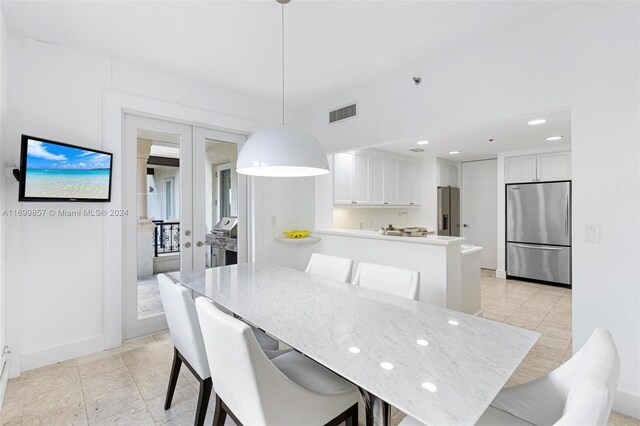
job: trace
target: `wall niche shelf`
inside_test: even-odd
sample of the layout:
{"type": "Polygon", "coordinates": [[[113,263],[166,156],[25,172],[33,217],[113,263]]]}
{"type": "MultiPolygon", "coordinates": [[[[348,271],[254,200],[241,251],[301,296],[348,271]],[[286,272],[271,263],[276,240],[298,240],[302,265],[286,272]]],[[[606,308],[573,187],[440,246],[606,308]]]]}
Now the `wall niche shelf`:
{"type": "Polygon", "coordinates": [[[290,244],[311,244],[319,242],[322,239],[318,237],[307,237],[294,239],[285,237],[275,237],[274,240],[281,243],[290,244]]]}

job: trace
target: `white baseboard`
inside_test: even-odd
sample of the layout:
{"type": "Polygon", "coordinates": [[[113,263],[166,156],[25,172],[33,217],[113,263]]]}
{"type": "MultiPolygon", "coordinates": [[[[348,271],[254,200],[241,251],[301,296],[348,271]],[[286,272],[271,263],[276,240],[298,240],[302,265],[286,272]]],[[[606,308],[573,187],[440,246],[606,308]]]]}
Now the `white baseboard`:
{"type": "Polygon", "coordinates": [[[499,278],[506,279],[506,270],[496,270],[496,277],[499,278]]]}
{"type": "Polygon", "coordinates": [[[613,409],[625,415],[632,417],[636,419],[640,419],[640,395],[630,393],[624,390],[618,389],[615,398],[614,402],[613,409]]]}
{"type": "Polygon", "coordinates": [[[28,353],[21,354],[21,371],[26,371],[48,365],[101,351],[105,349],[105,337],[102,335],[81,340],[28,353]]]}

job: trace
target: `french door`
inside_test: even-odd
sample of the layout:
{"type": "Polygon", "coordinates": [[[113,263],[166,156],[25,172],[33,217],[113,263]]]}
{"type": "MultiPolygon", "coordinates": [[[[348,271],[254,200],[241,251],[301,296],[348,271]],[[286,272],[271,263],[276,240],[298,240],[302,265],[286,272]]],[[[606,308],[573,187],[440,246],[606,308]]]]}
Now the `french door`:
{"type": "Polygon", "coordinates": [[[207,243],[207,236],[217,221],[220,202],[228,203],[228,213],[239,218],[238,261],[246,261],[247,255],[247,214],[247,179],[235,173],[235,163],[239,148],[245,139],[244,135],[210,129],[192,125],[129,114],[125,114],[125,204],[129,211],[125,219],[124,292],[125,340],[146,335],[166,329],[166,321],[156,278],[162,273],[196,271],[213,266],[211,262],[213,250],[207,243]],[[227,192],[220,196],[217,167],[225,163],[229,166],[227,192]]]}

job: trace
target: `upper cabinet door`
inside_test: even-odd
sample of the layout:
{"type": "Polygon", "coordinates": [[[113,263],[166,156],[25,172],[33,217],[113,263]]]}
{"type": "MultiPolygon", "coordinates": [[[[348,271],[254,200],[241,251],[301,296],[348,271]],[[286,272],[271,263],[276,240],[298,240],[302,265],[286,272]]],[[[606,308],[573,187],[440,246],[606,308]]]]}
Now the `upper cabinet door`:
{"type": "Polygon", "coordinates": [[[448,175],[447,173],[448,165],[438,163],[437,166],[438,175],[437,178],[437,185],[440,186],[447,186],[449,185],[448,180],[448,175]]]}
{"type": "Polygon", "coordinates": [[[418,206],[422,204],[422,192],[423,188],[422,183],[422,164],[412,164],[411,167],[410,199],[410,204],[418,206]]]}
{"type": "Polygon", "coordinates": [[[457,166],[450,164],[439,163],[437,166],[438,172],[438,186],[446,186],[459,187],[458,176],[458,170],[457,166]]]}
{"type": "Polygon", "coordinates": [[[412,164],[408,162],[400,161],[398,163],[398,174],[397,172],[398,180],[398,190],[397,205],[410,205],[411,197],[411,174],[412,164]]]}
{"type": "Polygon", "coordinates": [[[505,183],[513,183],[532,182],[536,181],[536,155],[531,155],[529,156],[509,157],[505,158],[505,183]]]}
{"type": "Polygon", "coordinates": [[[353,153],[340,153],[333,155],[333,186],[334,204],[339,205],[352,205],[354,200],[353,199],[353,153]]]}
{"type": "Polygon", "coordinates": [[[370,205],[384,205],[384,159],[377,157],[369,157],[369,187],[370,205]]]}
{"type": "Polygon", "coordinates": [[[355,204],[369,204],[370,200],[369,185],[369,156],[355,153],[353,157],[354,160],[353,165],[354,169],[353,178],[353,200],[355,204]]]}
{"type": "Polygon", "coordinates": [[[557,153],[542,154],[537,156],[537,177],[538,181],[550,181],[571,180],[571,152],[559,152],[557,153]]]}
{"type": "Polygon", "coordinates": [[[398,161],[393,159],[384,159],[384,168],[383,179],[384,191],[383,197],[384,201],[384,205],[395,205],[398,200],[398,161]]]}

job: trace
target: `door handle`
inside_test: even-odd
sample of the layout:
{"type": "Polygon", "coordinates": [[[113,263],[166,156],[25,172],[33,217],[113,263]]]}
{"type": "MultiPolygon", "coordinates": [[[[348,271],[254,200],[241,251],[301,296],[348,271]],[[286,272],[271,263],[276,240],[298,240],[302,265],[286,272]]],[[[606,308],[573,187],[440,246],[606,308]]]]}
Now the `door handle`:
{"type": "Polygon", "coordinates": [[[515,247],[540,250],[549,250],[556,251],[564,249],[561,247],[541,246],[529,245],[512,243],[508,243],[511,245],[515,247]]]}
{"type": "Polygon", "coordinates": [[[469,228],[470,226],[467,224],[463,224],[464,229],[465,228],[469,228]]]}
{"type": "Polygon", "coordinates": [[[567,195],[566,200],[566,209],[565,228],[565,235],[568,236],[569,234],[569,216],[570,212],[569,205],[569,195],[567,195]]]}
{"type": "Polygon", "coordinates": [[[185,244],[184,242],[184,246],[185,248],[189,248],[191,247],[191,243],[190,242],[186,242],[185,244]]]}
{"type": "Polygon", "coordinates": [[[198,241],[196,244],[197,247],[202,247],[205,243],[201,241],[198,241]]]}

